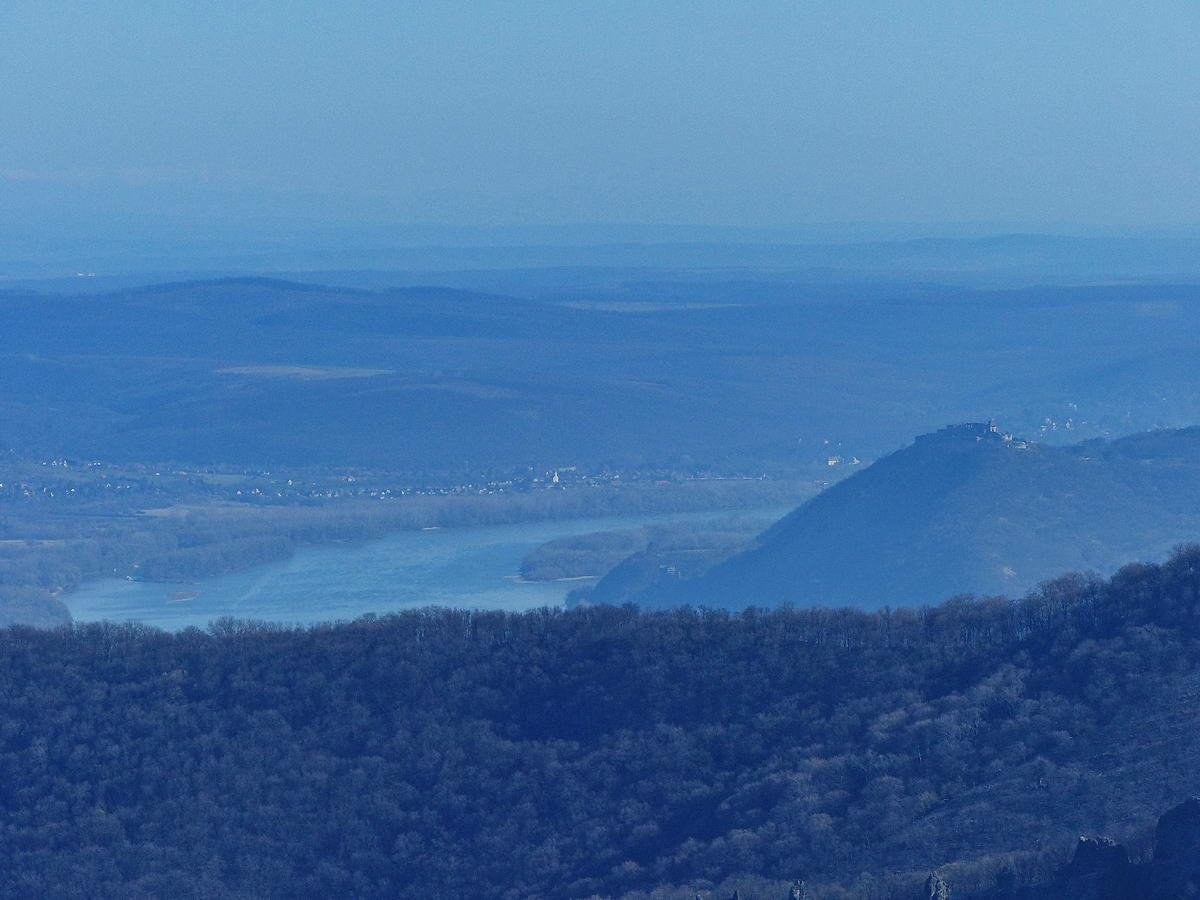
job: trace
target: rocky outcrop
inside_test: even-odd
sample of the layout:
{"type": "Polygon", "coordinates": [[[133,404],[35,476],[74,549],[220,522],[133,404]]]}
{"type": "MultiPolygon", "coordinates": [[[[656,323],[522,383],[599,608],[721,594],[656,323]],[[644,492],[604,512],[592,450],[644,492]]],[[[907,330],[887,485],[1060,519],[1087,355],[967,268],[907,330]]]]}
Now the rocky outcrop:
{"type": "Polygon", "coordinates": [[[930,874],[926,882],[925,887],[924,900],[949,900],[950,894],[949,888],[946,882],[935,872],[930,874]]]}
{"type": "Polygon", "coordinates": [[[1152,871],[1150,880],[1157,895],[1169,899],[1200,897],[1200,798],[1193,797],[1171,810],[1160,818],[1156,828],[1153,860],[1149,867],[1152,871]]]}
{"type": "Polygon", "coordinates": [[[1064,873],[1068,877],[1084,877],[1096,874],[1102,874],[1125,868],[1129,863],[1128,853],[1123,846],[1108,838],[1096,837],[1081,837],[1071,861],[1064,873]]]}
{"type": "Polygon", "coordinates": [[[1161,816],[1156,828],[1154,858],[1155,864],[1175,866],[1184,863],[1195,864],[1200,861],[1200,798],[1193,797],[1161,816]]]}
{"type": "Polygon", "coordinates": [[[1130,891],[1136,890],[1137,878],[1125,847],[1108,838],[1096,837],[1081,837],[1070,862],[1062,871],[1056,880],[1054,896],[1069,900],[1112,900],[1137,896],[1130,891]]]}
{"type": "Polygon", "coordinates": [[[806,888],[806,884],[802,879],[797,879],[790,888],[788,895],[788,900],[808,900],[808,894],[806,888]]]}
{"type": "MultiPolygon", "coordinates": [[[[1200,897],[1200,798],[1191,798],[1163,815],[1157,824],[1153,856],[1150,861],[1142,864],[1131,863],[1126,847],[1106,838],[1082,837],[1077,845],[1072,859],[1051,883],[1015,889],[996,889],[975,896],[974,900],[1116,900],[1193,900],[1200,897]]],[[[927,891],[922,900],[943,897],[927,891]]]]}

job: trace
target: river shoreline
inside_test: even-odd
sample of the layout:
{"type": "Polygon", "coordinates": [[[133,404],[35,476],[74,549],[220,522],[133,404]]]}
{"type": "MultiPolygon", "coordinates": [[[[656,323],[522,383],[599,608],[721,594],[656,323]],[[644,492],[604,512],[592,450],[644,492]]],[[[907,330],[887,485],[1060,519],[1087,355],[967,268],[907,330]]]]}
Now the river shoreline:
{"type": "MultiPolygon", "coordinates": [[[[183,603],[169,599],[171,585],[108,579],[83,586],[63,599],[76,621],[137,621],[169,630],[205,625],[225,616],[301,624],[350,620],[366,614],[432,606],[515,611],[548,606],[561,607],[569,590],[583,579],[572,578],[553,582],[525,582],[517,575],[521,559],[534,547],[564,536],[671,521],[700,521],[729,515],[729,509],[694,512],[590,518],[440,529],[436,531],[408,530],[361,542],[300,546],[291,558],[245,571],[199,579],[188,586],[195,594],[183,603]]],[[[743,512],[779,517],[791,508],[779,506],[743,512]]]]}
{"type": "Polygon", "coordinates": [[[51,592],[69,608],[71,596],[97,583],[109,581],[115,575],[146,583],[192,585],[210,578],[231,575],[288,560],[306,547],[338,545],[350,547],[409,531],[434,532],[477,527],[535,525],[598,518],[684,514],[740,514],[752,509],[788,504],[794,506],[816,493],[814,483],[801,481],[739,480],[685,481],[651,487],[637,484],[601,488],[567,489],[560,492],[479,498],[452,496],[362,504],[339,503],[299,510],[290,507],[252,506],[167,508],[155,511],[154,518],[165,525],[183,516],[200,517],[208,526],[225,527],[237,535],[250,528],[250,541],[263,536],[280,537],[256,559],[223,556],[206,561],[188,560],[188,574],[147,576],[147,569],[162,561],[150,560],[111,574],[88,574],[77,584],[51,592]],[[392,503],[405,504],[399,510],[392,503]]]}

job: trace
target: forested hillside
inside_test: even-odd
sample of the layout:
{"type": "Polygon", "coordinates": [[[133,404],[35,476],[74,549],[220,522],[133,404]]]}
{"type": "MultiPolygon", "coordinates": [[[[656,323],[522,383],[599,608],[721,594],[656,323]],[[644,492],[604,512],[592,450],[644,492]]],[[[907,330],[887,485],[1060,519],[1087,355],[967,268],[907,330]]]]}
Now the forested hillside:
{"type": "Polygon", "coordinates": [[[1174,545],[1200,537],[1200,428],[1147,432],[1112,441],[1095,440],[1059,448],[1008,437],[984,424],[967,423],[927,435],[814,497],[769,529],[741,553],[691,582],[668,577],[615,594],[603,581],[596,588],[597,599],[658,607],[687,602],[722,607],[859,604],[869,609],[961,594],[1020,594],[1062,571],[1096,571],[1107,575],[1129,560],[1162,560],[1174,545]]]}
{"type": "Polygon", "coordinates": [[[687,609],[657,613],[610,607],[519,615],[428,610],[306,630],[228,621],[171,635],[135,626],[87,625],[48,631],[13,627],[0,634],[0,894],[11,897],[116,898],[201,897],[644,898],[783,897],[795,878],[805,878],[813,898],[914,898],[935,867],[958,894],[1039,879],[1055,870],[1082,831],[1126,834],[1197,788],[1200,669],[1200,548],[1188,548],[1162,566],[1132,565],[1105,582],[1069,576],[1021,600],[953,601],[937,607],[869,613],[834,609],[722,612],[687,609]]]}
{"type": "Polygon", "coordinates": [[[471,282],[463,273],[430,274],[427,284],[369,290],[253,278],[181,283],[74,296],[0,290],[4,338],[0,352],[0,448],[49,457],[154,463],[359,466],[438,473],[520,465],[659,465],[754,472],[825,466],[827,458],[875,459],[916,433],[950,421],[996,415],[1010,428],[1053,441],[1200,422],[1194,383],[1200,373],[1190,338],[1200,326],[1200,288],[1170,284],[970,290],[920,281],[848,283],[845,275],[751,270],[699,271],[617,269],[475,273],[484,290],[461,290],[437,284],[471,282]]]}

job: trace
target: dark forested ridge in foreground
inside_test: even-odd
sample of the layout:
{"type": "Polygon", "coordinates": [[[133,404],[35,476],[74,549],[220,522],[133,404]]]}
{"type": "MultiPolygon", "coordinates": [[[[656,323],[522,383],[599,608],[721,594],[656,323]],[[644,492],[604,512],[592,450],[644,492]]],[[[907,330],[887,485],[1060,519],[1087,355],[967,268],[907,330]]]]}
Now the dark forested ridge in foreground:
{"type": "Polygon", "coordinates": [[[0,896],[75,898],[239,897],[608,898],[781,898],[799,877],[815,899],[916,900],[934,869],[957,897],[1049,881],[1060,870],[1081,832],[1111,834],[1141,848],[1156,816],[1199,788],[1200,549],[1193,546],[1162,565],[1127,566],[1108,581],[1065,577],[1020,600],[955,601],[922,610],[639,611],[609,607],[516,615],[429,610],[306,630],[228,621],[171,635],[136,626],[86,625],[47,631],[16,627],[0,634],[0,896]]]}
{"type": "Polygon", "coordinates": [[[763,534],[744,551],[692,581],[660,575],[661,563],[652,555],[642,558],[643,578],[633,577],[634,562],[612,573],[632,589],[614,592],[603,580],[594,591],[598,599],[652,607],[688,603],[723,607],[857,604],[868,608],[919,603],[963,593],[1017,595],[1062,571],[1096,571],[1107,574],[1131,559],[1160,560],[1176,545],[1200,534],[1200,428],[1146,432],[1111,441],[1096,440],[1053,448],[1006,435],[993,425],[968,423],[926,435],[812,498],[763,534]]]}

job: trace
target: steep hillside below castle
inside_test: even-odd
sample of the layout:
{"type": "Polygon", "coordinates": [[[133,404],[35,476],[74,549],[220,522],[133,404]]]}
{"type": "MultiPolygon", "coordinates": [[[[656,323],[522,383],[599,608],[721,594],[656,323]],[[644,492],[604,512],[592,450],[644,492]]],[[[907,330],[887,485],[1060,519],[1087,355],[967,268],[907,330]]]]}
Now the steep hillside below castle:
{"type": "MultiPolygon", "coordinates": [[[[1200,428],[1151,432],[1110,442],[1092,441],[1058,449],[1010,437],[989,424],[963,424],[916,438],[915,442],[823,492],[774,525],[745,550],[693,581],[661,576],[651,587],[626,598],[650,608],[684,603],[732,608],[753,606],[858,604],[868,608],[917,604],[962,593],[1018,595],[1062,571],[1111,571],[1128,559],[1161,559],[1176,545],[1200,535],[1200,428]]],[[[607,597],[603,581],[597,590],[607,597]]]]}

